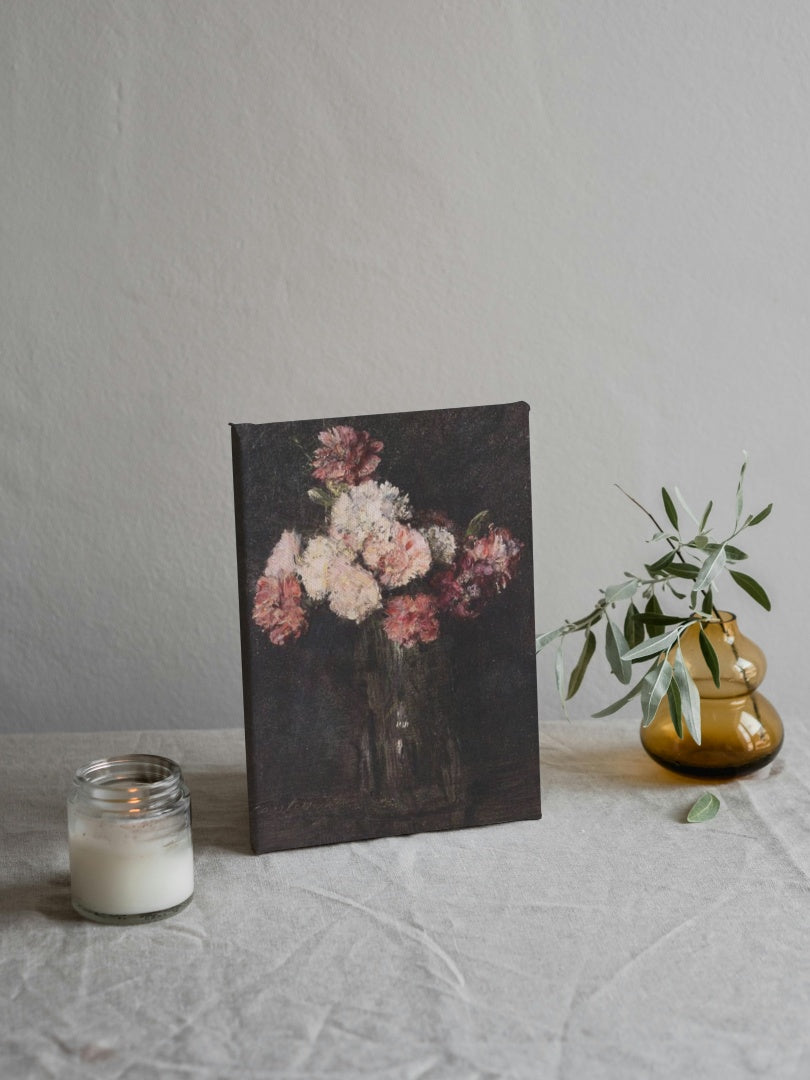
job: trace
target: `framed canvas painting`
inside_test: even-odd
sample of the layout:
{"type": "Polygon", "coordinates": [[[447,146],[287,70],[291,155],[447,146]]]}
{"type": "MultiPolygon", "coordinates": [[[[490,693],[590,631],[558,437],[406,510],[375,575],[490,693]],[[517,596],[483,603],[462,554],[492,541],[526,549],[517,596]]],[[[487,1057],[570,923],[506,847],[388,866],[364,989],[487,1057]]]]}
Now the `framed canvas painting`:
{"type": "Polygon", "coordinates": [[[256,852],[415,832],[484,825],[540,817],[540,797],[534,626],[528,405],[516,404],[276,423],[232,425],[237,545],[251,844],[256,852]]]}

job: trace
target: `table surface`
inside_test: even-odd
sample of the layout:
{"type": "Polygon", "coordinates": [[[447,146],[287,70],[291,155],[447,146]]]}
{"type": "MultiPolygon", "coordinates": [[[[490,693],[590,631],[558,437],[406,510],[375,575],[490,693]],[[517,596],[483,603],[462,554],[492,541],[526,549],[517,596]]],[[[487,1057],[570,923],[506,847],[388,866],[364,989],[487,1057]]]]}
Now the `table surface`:
{"type": "Polygon", "coordinates": [[[810,724],[786,723],[786,747],[769,769],[740,780],[705,785],[669,774],[644,756],[634,722],[546,722],[541,729],[543,820],[254,856],[248,846],[243,738],[240,730],[1,736],[0,957],[3,979],[0,1075],[6,1080],[160,1077],[199,1080],[290,1077],[402,1080],[474,1080],[478,1078],[791,1077],[810,1077],[810,887],[808,883],[810,724]],[[75,916],[70,906],[64,801],[74,768],[97,756],[137,751],[165,754],[181,762],[193,793],[196,896],[186,911],[162,923],[124,928],[94,925],[75,916]],[[712,822],[687,826],[685,812],[706,787],[719,795],[722,810],[712,822]]]}

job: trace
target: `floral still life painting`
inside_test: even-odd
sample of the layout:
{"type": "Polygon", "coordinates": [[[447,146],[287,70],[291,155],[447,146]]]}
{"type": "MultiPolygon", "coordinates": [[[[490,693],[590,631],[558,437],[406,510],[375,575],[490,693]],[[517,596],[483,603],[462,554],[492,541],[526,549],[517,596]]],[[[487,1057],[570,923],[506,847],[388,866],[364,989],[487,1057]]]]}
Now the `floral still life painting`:
{"type": "Polygon", "coordinates": [[[475,826],[540,816],[535,654],[534,648],[528,405],[518,404],[267,424],[232,424],[235,499],[251,842],[255,852],[424,831],[475,826]]]}

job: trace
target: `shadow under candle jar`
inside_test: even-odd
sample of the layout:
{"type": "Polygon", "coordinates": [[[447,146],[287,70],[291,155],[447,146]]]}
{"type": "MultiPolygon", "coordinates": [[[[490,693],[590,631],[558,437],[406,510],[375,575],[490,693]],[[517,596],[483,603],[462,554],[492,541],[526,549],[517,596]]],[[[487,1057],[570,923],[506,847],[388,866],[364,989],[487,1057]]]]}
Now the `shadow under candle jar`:
{"type": "Polygon", "coordinates": [[[178,765],[166,757],[135,754],[93,761],[76,772],[68,802],[68,833],[73,907],[80,915],[101,923],[134,924],[166,918],[182,910],[192,899],[194,886],[190,794],[178,765]]]}

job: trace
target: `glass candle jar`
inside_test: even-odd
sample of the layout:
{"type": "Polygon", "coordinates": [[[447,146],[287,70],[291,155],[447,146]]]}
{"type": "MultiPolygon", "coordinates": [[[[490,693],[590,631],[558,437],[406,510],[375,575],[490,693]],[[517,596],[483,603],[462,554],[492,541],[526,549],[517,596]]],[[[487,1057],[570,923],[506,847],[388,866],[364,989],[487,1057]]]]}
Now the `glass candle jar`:
{"type": "Polygon", "coordinates": [[[178,765],[166,757],[135,754],[93,761],[76,772],[68,802],[68,832],[73,908],[85,917],[102,923],[131,924],[163,919],[180,911],[191,901],[194,886],[191,832],[190,795],[178,765]]]}

